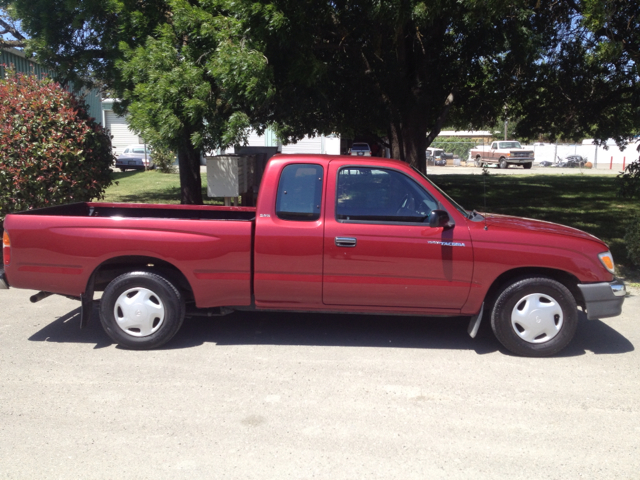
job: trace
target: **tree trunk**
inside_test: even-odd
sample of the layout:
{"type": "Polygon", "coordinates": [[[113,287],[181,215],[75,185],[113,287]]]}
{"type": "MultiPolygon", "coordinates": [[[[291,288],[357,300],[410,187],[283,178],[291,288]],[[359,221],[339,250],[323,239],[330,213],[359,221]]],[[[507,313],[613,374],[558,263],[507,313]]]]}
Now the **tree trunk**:
{"type": "Polygon", "coordinates": [[[179,171],[180,175],[181,199],[181,204],[190,204],[203,205],[202,190],[200,168],[200,151],[194,148],[191,143],[188,135],[184,135],[184,139],[178,152],[179,171]]]}
{"type": "Polygon", "coordinates": [[[393,122],[389,127],[389,140],[391,148],[391,157],[397,159],[404,161],[415,167],[421,172],[426,173],[427,126],[419,112],[412,112],[404,116],[403,122],[393,122]]]}

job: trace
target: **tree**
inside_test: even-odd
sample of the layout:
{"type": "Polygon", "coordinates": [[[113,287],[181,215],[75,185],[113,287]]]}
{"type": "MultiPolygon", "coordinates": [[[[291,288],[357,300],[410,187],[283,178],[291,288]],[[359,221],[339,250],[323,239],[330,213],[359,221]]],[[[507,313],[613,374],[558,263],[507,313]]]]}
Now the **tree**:
{"type": "Polygon", "coordinates": [[[0,170],[0,222],[10,212],[43,207],[74,201],[89,201],[103,196],[104,191],[111,183],[110,167],[113,162],[110,137],[88,114],[85,106],[57,83],[47,78],[40,79],[32,75],[16,74],[8,68],[7,79],[0,79],[0,156],[2,163],[0,170]]]}
{"type": "MultiPolygon", "coordinates": [[[[272,122],[281,136],[292,139],[311,133],[348,133],[365,132],[388,138],[393,156],[424,167],[425,148],[437,135],[452,111],[467,123],[485,123],[502,110],[502,100],[518,66],[534,64],[553,37],[553,25],[565,18],[552,1],[438,1],[398,0],[386,2],[363,0],[352,2],[217,0],[154,0],[150,2],[81,0],[12,0],[40,58],[70,72],[87,71],[106,82],[126,102],[149,103],[137,95],[136,82],[159,85],[155,79],[141,78],[132,72],[148,50],[167,60],[170,55],[188,62],[200,78],[198,93],[184,101],[173,117],[180,119],[181,155],[192,163],[210,136],[212,145],[222,145],[242,136],[242,130],[250,124],[260,130],[272,122]],[[215,129],[209,121],[192,123],[195,110],[185,107],[201,101],[206,90],[211,103],[225,105],[217,110],[215,129]],[[209,61],[210,56],[230,61],[230,68],[221,61],[209,61]],[[41,14],[54,10],[53,18],[41,14]],[[237,61],[232,53],[243,53],[237,61]]],[[[132,107],[133,122],[142,132],[151,130],[152,122],[142,119],[143,111],[151,110],[132,107]]],[[[168,124],[159,130],[167,134],[168,124]]]]}
{"type": "Polygon", "coordinates": [[[261,131],[272,125],[281,138],[292,141],[306,134],[339,133],[347,137],[362,134],[386,140],[393,156],[424,169],[426,148],[446,124],[465,129],[494,124],[499,117],[519,118],[518,131],[530,138],[542,132],[570,137],[592,131],[597,135],[626,130],[638,124],[632,64],[610,52],[603,66],[604,42],[594,33],[598,9],[612,1],[557,2],[553,0],[457,0],[331,0],[147,0],[0,0],[13,6],[40,60],[64,70],[68,79],[100,81],[107,85],[129,110],[134,127],[144,135],[160,138],[178,150],[182,168],[190,170],[182,179],[183,202],[199,201],[193,194],[199,177],[196,163],[202,150],[241,142],[249,126],[261,131]],[[598,111],[602,116],[584,115],[598,111]]]}
{"type": "Polygon", "coordinates": [[[24,48],[26,44],[26,39],[20,30],[18,23],[11,15],[9,10],[4,7],[0,7],[0,48],[5,48],[9,47],[18,48],[24,48]]]}
{"type": "Polygon", "coordinates": [[[602,141],[613,137],[620,146],[640,130],[640,88],[637,62],[640,57],[640,35],[638,31],[640,15],[640,2],[632,0],[619,1],[586,0],[568,2],[572,6],[574,19],[560,32],[557,47],[548,53],[536,76],[529,83],[520,85],[520,103],[514,107],[521,119],[518,128],[520,134],[531,137],[541,134],[549,134],[551,138],[592,138],[602,141]]]}
{"type": "Polygon", "coordinates": [[[29,51],[35,52],[39,61],[61,73],[64,80],[79,85],[103,86],[122,101],[113,107],[119,113],[129,112],[132,127],[151,143],[178,151],[180,167],[182,203],[202,203],[199,162],[204,151],[241,142],[249,125],[247,114],[269,96],[270,86],[264,82],[264,57],[257,54],[246,35],[242,35],[242,24],[233,14],[237,9],[232,1],[149,0],[144,2],[129,0],[0,0],[0,4],[10,4],[30,36],[29,51]]]}
{"type": "Polygon", "coordinates": [[[131,127],[140,132],[149,143],[177,151],[180,170],[182,203],[202,203],[200,172],[200,157],[204,151],[241,143],[250,122],[247,112],[254,106],[266,103],[271,93],[270,76],[264,56],[254,49],[250,40],[243,37],[244,24],[221,9],[208,10],[181,0],[170,1],[172,22],[162,24],[137,47],[131,48],[123,42],[120,47],[124,57],[115,64],[122,76],[122,105],[128,108],[131,127]]]}

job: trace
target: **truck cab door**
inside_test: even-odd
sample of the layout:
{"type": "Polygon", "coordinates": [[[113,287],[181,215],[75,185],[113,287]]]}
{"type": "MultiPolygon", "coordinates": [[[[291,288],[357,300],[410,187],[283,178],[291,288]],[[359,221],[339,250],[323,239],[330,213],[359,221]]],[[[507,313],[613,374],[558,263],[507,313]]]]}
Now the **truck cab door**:
{"type": "Polygon", "coordinates": [[[301,308],[322,304],[322,257],[324,224],[322,214],[322,199],[326,165],[303,159],[296,159],[295,163],[285,160],[272,160],[262,182],[264,191],[260,192],[256,215],[256,226],[254,241],[254,294],[256,306],[266,308],[301,308]]]}
{"type": "Polygon", "coordinates": [[[493,159],[497,159],[498,157],[496,152],[497,148],[497,143],[495,142],[493,142],[489,151],[489,158],[493,159]]]}
{"type": "Polygon", "coordinates": [[[458,310],[464,305],[470,289],[473,266],[473,251],[467,224],[461,220],[459,225],[433,228],[429,226],[429,213],[442,207],[425,188],[412,177],[398,170],[373,166],[360,166],[336,165],[332,162],[329,167],[331,181],[327,187],[327,204],[325,220],[323,293],[323,302],[327,305],[390,307],[399,311],[403,309],[432,309],[444,311],[458,310]]]}

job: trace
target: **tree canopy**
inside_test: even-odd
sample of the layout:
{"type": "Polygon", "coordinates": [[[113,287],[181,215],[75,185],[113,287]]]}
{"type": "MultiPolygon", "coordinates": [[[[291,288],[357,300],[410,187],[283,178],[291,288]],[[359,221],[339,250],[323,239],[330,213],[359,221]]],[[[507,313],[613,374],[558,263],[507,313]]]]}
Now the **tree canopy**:
{"type": "Polygon", "coordinates": [[[578,135],[621,139],[639,129],[636,61],[638,56],[638,1],[468,0],[330,0],[147,0],[0,0],[18,16],[40,61],[63,70],[68,80],[98,83],[110,89],[130,114],[131,125],[148,139],[178,150],[182,177],[182,201],[200,203],[198,162],[201,151],[241,143],[250,127],[260,132],[270,125],[283,140],[295,140],[307,134],[338,133],[347,137],[366,135],[387,143],[393,156],[424,169],[425,150],[445,125],[468,129],[494,124],[501,116],[518,117],[517,133],[531,137],[542,133],[573,138],[578,135]]]}

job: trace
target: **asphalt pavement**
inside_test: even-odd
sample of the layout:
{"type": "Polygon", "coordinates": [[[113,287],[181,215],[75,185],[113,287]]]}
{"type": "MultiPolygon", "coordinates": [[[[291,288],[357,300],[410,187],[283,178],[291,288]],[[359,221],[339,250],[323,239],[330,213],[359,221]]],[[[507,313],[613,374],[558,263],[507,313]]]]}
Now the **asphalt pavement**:
{"type": "Polygon", "coordinates": [[[152,351],[128,351],[115,346],[100,327],[96,309],[88,329],[79,330],[79,302],[55,296],[30,305],[28,290],[0,290],[0,479],[465,479],[640,479],[640,362],[639,293],[626,298],[622,317],[588,322],[581,312],[578,333],[570,346],[557,357],[537,359],[515,357],[502,349],[485,324],[475,340],[466,335],[467,320],[381,316],[341,316],[283,313],[237,313],[221,318],[187,319],[180,333],[164,348],[152,351]]]}

